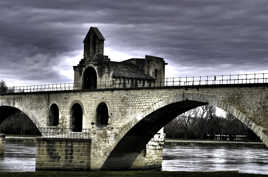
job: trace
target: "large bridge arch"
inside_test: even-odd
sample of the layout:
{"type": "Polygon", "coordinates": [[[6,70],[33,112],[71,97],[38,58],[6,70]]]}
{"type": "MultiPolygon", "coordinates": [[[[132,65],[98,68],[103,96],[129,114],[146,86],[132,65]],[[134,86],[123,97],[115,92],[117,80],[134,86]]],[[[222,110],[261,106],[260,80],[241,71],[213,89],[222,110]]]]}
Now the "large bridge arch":
{"type": "Polygon", "coordinates": [[[38,115],[35,115],[33,111],[32,110],[28,110],[21,106],[14,106],[7,104],[2,104],[4,105],[0,105],[0,107],[7,107],[16,109],[22,112],[35,124],[38,129],[41,127],[42,127],[40,122],[38,120],[38,115]]]}
{"type": "Polygon", "coordinates": [[[131,168],[133,163],[142,151],[145,149],[146,145],[155,134],[163,127],[167,124],[173,119],[179,115],[185,112],[200,106],[209,104],[222,109],[234,115],[238,119],[245,124],[264,142],[267,147],[268,145],[267,136],[263,132],[263,128],[250,119],[247,118],[244,113],[240,112],[235,105],[230,104],[226,102],[224,97],[219,96],[211,94],[189,93],[183,93],[177,94],[171,97],[167,97],[161,101],[149,106],[140,113],[136,115],[136,118],[129,122],[121,129],[116,141],[110,153],[104,163],[101,169],[112,169],[131,168]]]}
{"type": "Polygon", "coordinates": [[[32,124],[34,129],[38,129],[36,131],[38,130],[41,135],[41,129],[38,122],[34,119],[29,116],[30,115],[26,113],[20,109],[16,107],[11,106],[1,105],[0,108],[0,124],[5,120],[11,116],[17,113],[23,113],[24,117],[29,120],[30,120],[31,124],[32,124]]]}
{"type": "MultiPolygon", "coordinates": [[[[7,107],[18,110],[26,115],[38,129],[41,133],[42,135],[43,133],[43,129],[41,128],[47,126],[48,111],[47,100],[42,98],[47,98],[46,94],[41,96],[31,95],[13,95],[11,96],[1,96],[0,103],[0,107],[7,107]]],[[[1,114],[0,112],[0,116],[1,118],[1,114]]]]}

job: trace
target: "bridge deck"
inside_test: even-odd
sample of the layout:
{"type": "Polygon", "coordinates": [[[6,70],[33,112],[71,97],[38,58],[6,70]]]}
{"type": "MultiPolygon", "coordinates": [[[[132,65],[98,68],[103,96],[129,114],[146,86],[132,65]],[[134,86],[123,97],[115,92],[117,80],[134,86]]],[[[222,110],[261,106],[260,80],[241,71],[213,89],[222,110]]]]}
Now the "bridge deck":
{"type": "Polygon", "coordinates": [[[236,86],[234,87],[241,86],[267,86],[268,82],[268,73],[255,73],[251,74],[246,74],[226,75],[204,76],[183,77],[165,78],[163,82],[153,82],[149,85],[145,85],[141,83],[139,84],[135,84],[129,87],[126,87],[124,82],[106,81],[99,82],[97,88],[89,90],[76,87],[76,85],[81,85],[78,83],[60,83],[50,84],[34,85],[12,86],[1,92],[0,89],[0,95],[11,94],[21,93],[52,92],[57,92],[61,91],[65,92],[72,91],[95,91],[102,90],[100,91],[109,90],[113,90],[117,89],[122,90],[136,89],[169,88],[190,88],[213,87],[225,87],[236,86]]]}

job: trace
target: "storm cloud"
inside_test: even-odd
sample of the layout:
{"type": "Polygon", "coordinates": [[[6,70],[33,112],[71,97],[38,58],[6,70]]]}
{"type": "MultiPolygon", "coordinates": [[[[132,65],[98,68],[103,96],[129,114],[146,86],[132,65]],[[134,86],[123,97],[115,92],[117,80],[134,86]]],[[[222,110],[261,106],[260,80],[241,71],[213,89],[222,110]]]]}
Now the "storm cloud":
{"type": "Polygon", "coordinates": [[[128,58],[120,58],[120,56],[137,57],[143,57],[147,54],[159,56],[165,58],[168,64],[168,76],[202,75],[213,74],[251,72],[260,72],[267,71],[268,55],[268,0],[262,0],[178,0],[153,0],[131,1],[119,0],[115,1],[107,0],[90,1],[76,0],[48,0],[44,1],[38,0],[8,0],[0,3],[0,79],[12,82],[48,82],[52,81],[65,82],[70,82],[72,78],[72,66],[78,63],[82,56],[82,41],[90,26],[97,26],[102,32],[105,38],[105,54],[109,55],[112,60],[123,60],[128,58]],[[115,55],[118,53],[123,55],[115,55]]]}

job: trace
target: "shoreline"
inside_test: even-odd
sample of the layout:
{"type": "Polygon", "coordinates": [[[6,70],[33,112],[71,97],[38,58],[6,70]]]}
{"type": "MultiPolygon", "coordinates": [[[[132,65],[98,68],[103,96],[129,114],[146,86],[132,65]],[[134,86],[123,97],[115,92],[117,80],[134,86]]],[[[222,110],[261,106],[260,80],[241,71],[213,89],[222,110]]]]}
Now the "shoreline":
{"type": "MultiPolygon", "coordinates": [[[[226,141],[208,140],[193,140],[175,139],[165,139],[165,145],[192,145],[196,144],[201,145],[212,145],[210,144],[217,145],[235,145],[240,146],[238,145],[245,146],[253,146],[266,147],[263,142],[254,142],[236,141],[226,141]]],[[[37,140],[35,139],[41,136],[25,136],[7,135],[5,139],[9,142],[21,142],[19,141],[28,142],[34,142],[37,140]]]]}
{"type": "Polygon", "coordinates": [[[253,147],[251,146],[265,148],[267,147],[261,142],[253,142],[235,141],[224,141],[206,140],[191,140],[173,139],[166,139],[165,141],[165,145],[216,145],[220,146],[220,145],[237,146],[248,146],[253,147]]]}
{"type": "Polygon", "coordinates": [[[5,137],[5,141],[8,142],[17,143],[15,142],[20,143],[22,142],[23,143],[29,144],[27,143],[31,144],[35,144],[36,142],[36,138],[41,136],[16,136],[8,135],[5,137]]]}

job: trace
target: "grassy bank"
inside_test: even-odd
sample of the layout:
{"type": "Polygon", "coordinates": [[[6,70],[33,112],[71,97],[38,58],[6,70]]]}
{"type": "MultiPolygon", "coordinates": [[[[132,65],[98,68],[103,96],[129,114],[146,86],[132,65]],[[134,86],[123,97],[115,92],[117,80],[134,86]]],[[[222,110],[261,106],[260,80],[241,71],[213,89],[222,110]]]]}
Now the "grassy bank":
{"type": "Polygon", "coordinates": [[[53,171],[39,171],[37,172],[24,172],[10,173],[0,172],[0,176],[3,177],[268,177],[268,175],[250,174],[241,174],[237,172],[171,172],[149,171],[99,171],[79,172],[75,172],[53,171]]]}

